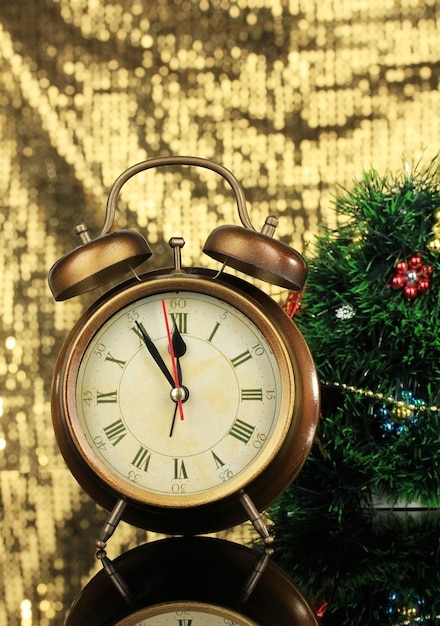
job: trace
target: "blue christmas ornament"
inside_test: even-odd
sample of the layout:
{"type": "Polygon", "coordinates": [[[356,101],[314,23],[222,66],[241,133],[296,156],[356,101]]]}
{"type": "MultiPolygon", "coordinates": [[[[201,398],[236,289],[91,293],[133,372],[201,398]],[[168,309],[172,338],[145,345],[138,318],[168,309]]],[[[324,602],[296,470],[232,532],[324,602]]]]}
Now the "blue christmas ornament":
{"type": "Polygon", "coordinates": [[[385,606],[383,608],[386,615],[391,617],[393,626],[401,626],[399,625],[413,626],[425,623],[425,618],[423,609],[425,602],[424,598],[420,598],[414,594],[409,593],[405,594],[391,592],[388,596],[385,606]]]}
{"type": "Polygon", "coordinates": [[[373,409],[373,414],[374,420],[378,427],[380,437],[383,439],[388,439],[392,437],[402,437],[412,429],[418,426],[421,414],[426,404],[424,400],[417,399],[411,391],[403,390],[399,394],[399,398],[384,401],[381,405],[373,409]]]}

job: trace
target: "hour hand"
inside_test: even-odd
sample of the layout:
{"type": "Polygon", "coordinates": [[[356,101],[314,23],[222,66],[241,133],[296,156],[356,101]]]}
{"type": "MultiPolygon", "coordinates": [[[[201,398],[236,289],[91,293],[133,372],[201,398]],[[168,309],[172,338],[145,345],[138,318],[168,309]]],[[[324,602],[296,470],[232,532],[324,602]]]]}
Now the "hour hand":
{"type": "MultiPolygon", "coordinates": [[[[189,392],[187,388],[182,386],[182,370],[180,361],[180,357],[181,357],[185,354],[187,349],[186,344],[181,335],[179,331],[177,326],[174,326],[171,341],[175,359],[178,382],[179,387],[180,391],[184,391],[185,395],[182,400],[184,401],[188,400],[189,392]]],[[[178,403],[176,403],[173,416],[172,421],[170,432],[170,438],[173,434],[173,433],[178,407],[178,403]]]]}
{"type": "Polygon", "coordinates": [[[185,354],[187,349],[186,344],[182,337],[177,326],[174,326],[172,336],[172,343],[174,354],[176,360],[176,364],[178,377],[179,386],[183,385],[182,384],[182,371],[180,362],[180,358],[185,354]]]}
{"type": "Polygon", "coordinates": [[[141,335],[143,340],[148,351],[172,387],[173,388],[175,387],[175,383],[173,377],[169,371],[158,350],[154,343],[142,325],[138,321],[134,321],[141,335]]]}

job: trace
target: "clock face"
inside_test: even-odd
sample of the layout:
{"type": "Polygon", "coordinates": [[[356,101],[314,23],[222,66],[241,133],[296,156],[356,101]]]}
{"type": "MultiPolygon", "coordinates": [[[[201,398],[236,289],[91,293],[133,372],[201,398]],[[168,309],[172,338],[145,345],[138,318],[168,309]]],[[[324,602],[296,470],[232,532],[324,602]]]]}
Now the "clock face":
{"type": "Polygon", "coordinates": [[[142,610],[123,620],[115,626],[258,626],[254,621],[231,610],[226,608],[209,604],[190,602],[176,602],[152,607],[142,610]]]}
{"type": "Polygon", "coordinates": [[[92,318],[81,333],[68,374],[67,415],[72,437],[94,471],[113,487],[137,501],[169,506],[192,506],[237,492],[269,463],[283,441],[290,424],[295,396],[293,372],[282,340],[263,312],[243,298],[232,297],[216,288],[213,294],[188,289],[151,291],[122,305],[118,303],[99,313],[99,323],[92,318]]]}

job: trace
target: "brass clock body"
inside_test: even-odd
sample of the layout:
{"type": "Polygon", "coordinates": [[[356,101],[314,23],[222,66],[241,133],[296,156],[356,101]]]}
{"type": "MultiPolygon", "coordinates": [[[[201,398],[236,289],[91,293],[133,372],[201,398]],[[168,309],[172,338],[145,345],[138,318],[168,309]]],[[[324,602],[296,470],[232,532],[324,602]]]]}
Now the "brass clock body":
{"type": "Polygon", "coordinates": [[[254,593],[243,603],[241,599],[241,593],[248,579],[258,562],[259,555],[254,550],[232,542],[209,537],[174,537],[148,543],[122,554],[114,562],[114,566],[125,581],[131,593],[131,604],[124,601],[114,587],[108,575],[102,570],[93,577],[82,591],[69,612],[65,626],[77,626],[85,624],[96,626],[221,626],[318,626],[318,620],[303,594],[282,569],[273,562],[269,562],[254,593]]]}
{"type": "Polygon", "coordinates": [[[318,383],[315,368],[305,340],[291,319],[270,297],[248,283],[224,273],[219,275],[204,269],[185,271],[161,270],[127,281],[100,298],[80,319],[65,342],[56,365],[52,397],[52,412],[55,432],[61,452],[79,484],[102,506],[110,511],[119,498],[128,502],[122,519],[146,529],[175,534],[196,534],[225,529],[248,519],[238,497],[244,489],[260,512],[276,499],[297,476],[309,452],[318,419],[318,383]]]}

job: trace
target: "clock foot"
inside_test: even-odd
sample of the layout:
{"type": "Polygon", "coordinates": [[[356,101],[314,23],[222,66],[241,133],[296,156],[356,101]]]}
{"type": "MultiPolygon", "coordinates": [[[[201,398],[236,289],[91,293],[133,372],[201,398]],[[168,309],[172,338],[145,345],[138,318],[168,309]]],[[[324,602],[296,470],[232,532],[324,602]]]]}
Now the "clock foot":
{"type": "Polygon", "coordinates": [[[245,604],[262,576],[273,553],[273,537],[270,533],[258,510],[249,496],[242,490],[240,493],[240,501],[255,529],[263,540],[264,544],[265,550],[255,565],[245,585],[241,594],[241,603],[245,604]]]}

